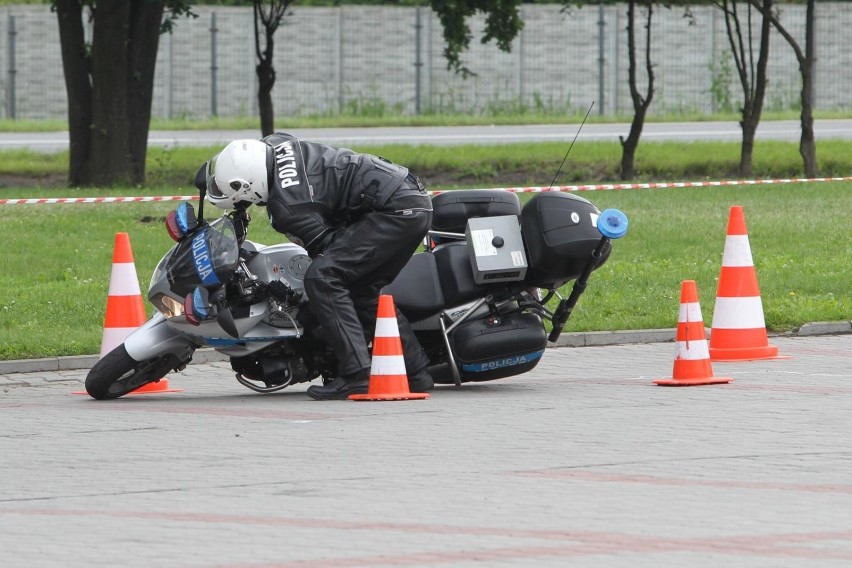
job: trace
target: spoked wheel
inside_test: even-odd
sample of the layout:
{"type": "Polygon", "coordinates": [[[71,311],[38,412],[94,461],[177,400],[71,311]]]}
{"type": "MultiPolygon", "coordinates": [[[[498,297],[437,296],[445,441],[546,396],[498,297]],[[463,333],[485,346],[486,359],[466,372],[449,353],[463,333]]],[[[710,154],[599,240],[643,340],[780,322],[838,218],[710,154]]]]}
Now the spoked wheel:
{"type": "Polygon", "coordinates": [[[106,400],[118,398],[143,386],[161,379],[167,373],[181,364],[174,355],[169,354],[141,362],[135,361],[128,353],[123,343],[97,362],[87,375],[85,383],[86,390],[91,397],[98,400],[106,400]]]}

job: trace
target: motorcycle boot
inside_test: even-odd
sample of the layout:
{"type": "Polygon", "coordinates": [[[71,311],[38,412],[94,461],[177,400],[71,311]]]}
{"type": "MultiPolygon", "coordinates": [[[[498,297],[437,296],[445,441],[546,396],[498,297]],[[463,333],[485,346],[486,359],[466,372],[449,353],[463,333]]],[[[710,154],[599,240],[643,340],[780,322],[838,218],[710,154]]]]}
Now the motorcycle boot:
{"type": "Polygon", "coordinates": [[[412,393],[424,393],[432,390],[434,386],[434,382],[426,367],[423,367],[420,371],[410,374],[408,378],[409,390],[412,393]]]}
{"type": "Polygon", "coordinates": [[[355,373],[335,378],[327,384],[323,385],[313,385],[307,389],[308,396],[315,400],[346,400],[351,394],[365,394],[369,391],[370,370],[366,369],[355,373]]]}

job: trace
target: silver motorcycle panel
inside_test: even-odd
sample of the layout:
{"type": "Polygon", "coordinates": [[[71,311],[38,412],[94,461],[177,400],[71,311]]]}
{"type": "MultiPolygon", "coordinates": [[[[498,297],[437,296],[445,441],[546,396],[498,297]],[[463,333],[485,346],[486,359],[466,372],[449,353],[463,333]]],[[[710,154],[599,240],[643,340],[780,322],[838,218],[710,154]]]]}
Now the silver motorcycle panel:
{"type": "Polygon", "coordinates": [[[280,280],[288,284],[292,290],[304,293],[304,276],[311,261],[303,247],[290,243],[285,243],[268,246],[252,243],[256,248],[258,253],[250,258],[246,264],[250,271],[262,281],[269,282],[280,280]]]}
{"type": "Polygon", "coordinates": [[[170,327],[168,320],[161,313],[156,313],[150,319],[135,330],[125,339],[124,346],[130,356],[136,361],[145,361],[169,353],[173,354],[181,360],[188,359],[197,346],[185,335],[170,327]]]}

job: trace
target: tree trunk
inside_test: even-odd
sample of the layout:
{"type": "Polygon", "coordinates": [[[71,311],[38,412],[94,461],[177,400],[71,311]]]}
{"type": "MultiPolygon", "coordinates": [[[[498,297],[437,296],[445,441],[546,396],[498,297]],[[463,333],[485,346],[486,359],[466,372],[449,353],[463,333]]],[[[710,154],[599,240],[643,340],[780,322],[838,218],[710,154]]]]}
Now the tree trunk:
{"type": "Polygon", "coordinates": [[[769,41],[773,0],[763,0],[756,8],[762,14],[759,52],[756,71],[754,66],[753,51],[751,44],[752,31],[751,12],[751,2],[748,2],[749,6],[746,25],[747,37],[743,37],[743,29],[737,9],[737,0],[724,0],[713,2],[724,11],[727,35],[739,76],[743,94],[742,118],[740,122],[743,134],[739,172],[742,177],[750,177],[752,173],[752,162],[755,134],[761,118],[767,82],[767,71],[769,55],[769,41]]]}
{"type": "Polygon", "coordinates": [[[769,11],[757,0],[750,0],[750,4],[759,10],[766,17],[771,17],[771,22],[792,48],[798,61],[802,80],[801,101],[802,107],[800,119],[801,130],[800,143],[800,153],[803,159],[805,177],[811,178],[819,176],[816,154],[815,135],[813,125],[813,71],[816,58],[815,49],[815,0],[808,0],[806,11],[805,51],[803,52],[798,43],[792,36],[787,29],[782,26],[776,15],[769,11]]]}
{"type": "Polygon", "coordinates": [[[142,185],[145,181],[145,172],[156,63],[162,21],[165,8],[165,0],[146,0],[133,2],[132,7],[129,49],[129,73],[127,86],[128,104],[128,142],[131,164],[131,183],[142,185]]]}
{"type": "Polygon", "coordinates": [[[256,70],[259,82],[258,85],[258,101],[262,135],[266,136],[274,132],[274,111],[271,93],[276,79],[276,75],[272,62],[272,38],[267,36],[267,44],[268,48],[263,59],[262,58],[257,66],[256,70]]]}
{"type": "Polygon", "coordinates": [[[759,120],[752,119],[747,121],[745,120],[741,121],[742,135],[741,156],[739,168],[739,173],[742,178],[749,178],[752,174],[752,160],[755,136],[759,120]]]}
{"type": "Polygon", "coordinates": [[[629,66],[628,71],[630,91],[634,109],[634,114],[629,134],[626,140],[620,137],[622,147],[621,180],[631,180],[635,175],[635,153],[638,146],[648,109],[653,99],[654,93],[654,74],[650,55],[651,37],[651,27],[653,10],[652,1],[647,1],[647,8],[645,57],[646,71],[648,78],[648,87],[647,94],[644,98],[639,91],[637,83],[635,33],[635,12],[636,0],[630,0],[628,7],[628,22],[627,26],[629,66]]]}
{"type": "Polygon", "coordinates": [[[73,186],[83,185],[88,177],[88,158],[90,145],[89,128],[91,123],[92,89],[89,81],[90,69],[90,60],[87,52],[82,21],[83,14],[81,0],[56,0],[56,10],[59,24],[60,42],[68,103],[69,147],[69,162],[68,185],[73,186]]]}
{"type": "Polygon", "coordinates": [[[93,27],[92,48],[92,85],[93,89],[91,135],[91,146],[89,158],[89,182],[95,185],[127,184],[131,182],[130,152],[127,133],[129,127],[127,90],[128,80],[128,43],[131,9],[130,2],[98,2],[93,27]]]}
{"type": "Polygon", "coordinates": [[[622,146],[621,173],[621,180],[632,180],[635,174],[634,164],[636,151],[644,124],[646,112],[642,109],[635,112],[627,140],[620,138],[622,146]]]}
{"type": "Polygon", "coordinates": [[[806,23],[806,44],[804,61],[800,61],[802,77],[802,85],[801,100],[802,104],[801,121],[800,155],[802,155],[806,178],[813,178],[819,176],[816,153],[813,112],[813,70],[815,59],[815,0],[808,0],[806,23]]]}
{"type": "MultiPolygon", "coordinates": [[[[754,75],[754,93],[752,100],[751,109],[747,117],[744,112],[743,129],[743,144],[741,155],[740,174],[745,177],[751,177],[753,167],[752,158],[755,137],[757,128],[761,119],[767,83],[767,72],[769,56],[769,42],[771,26],[771,19],[767,16],[763,16],[761,26],[760,49],[758,59],[757,69],[754,75]]],[[[773,0],[763,0],[765,14],[771,14],[773,0]]]]}
{"type": "Polygon", "coordinates": [[[155,64],[165,0],[104,0],[95,4],[91,50],[87,49],[83,32],[83,0],[56,0],[69,111],[70,164],[68,181],[70,186],[133,184],[144,183],[155,64]]]}
{"type": "Polygon", "coordinates": [[[811,178],[817,177],[819,174],[816,152],[814,125],[811,102],[812,92],[811,77],[810,79],[811,71],[807,71],[808,78],[804,72],[803,73],[801,124],[800,153],[803,159],[803,163],[806,177],[811,178]],[[804,100],[808,101],[807,105],[804,100]]]}
{"type": "Polygon", "coordinates": [[[271,93],[275,83],[276,75],[273,64],[274,46],[274,33],[280,23],[280,20],[286,12],[287,2],[279,6],[279,10],[275,12],[275,6],[271,4],[269,15],[263,13],[261,3],[256,0],[254,4],[254,19],[255,45],[258,62],[256,69],[258,80],[258,107],[260,118],[262,135],[266,136],[274,133],[274,111],[271,93]],[[265,41],[264,49],[261,49],[259,29],[263,23],[263,33],[265,41]]]}

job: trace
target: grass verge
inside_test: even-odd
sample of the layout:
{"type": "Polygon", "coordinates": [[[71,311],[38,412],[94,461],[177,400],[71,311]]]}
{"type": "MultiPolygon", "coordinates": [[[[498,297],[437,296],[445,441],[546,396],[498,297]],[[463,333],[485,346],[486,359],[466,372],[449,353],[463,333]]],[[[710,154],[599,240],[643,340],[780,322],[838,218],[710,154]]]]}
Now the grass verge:
{"type": "MultiPolygon", "coordinates": [[[[580,194],[601,208],[618,207],[630,217],[630,232],[616,244],[610,261],[593,274],[588,287],[565,331],[672,328],[676,326],[681,279],[697,280],[706,325],[710,325],[730,205],[744,205],[753,256],[762,294],[766,323],[771,331],[789,330],[806,322],[848,320],[852,314],[852,290],[847,286],[852,270],[852,232],[848,231],[847,213],[852,207],[852,183],[837,183],[587,192],[580,194]]],[[[4,229],[4,243],[0,253],[0,360],[95,353],[99,352],[115,232],[129,234],[143,296],[154,265],[172,244],[161,221],[175,203],[120,204],[38,205],[0,206],[0,224],[4,229]]],[[[283,240],[270,226],[262,210],[255,210],[251,238],[267,243],[283,240]]],[[[17,189],[1,191],[0,196],[41,197],[60,190],[17,189]]],[[[157,192],[155,187],[138,191],[126,188],[107,191],[86,191],[85,196],[157,192]]]]}
{"type": "MultiPolygon", "coordinates": [[[[377,146],[361,145],[353,149],[379,154],[411,168],[433,189],[447,189],[463,187],[500,187],[550,184],[568,146],[563,143],[524,143],[519,144],[440,146],[387,145],[377,146]]],[[[737,178],[740,144],[733,142],[645,142],[637,150],[635,181],[684,181],[737,178]]],[[[45,189],[58,188],[62,194],[74,193],[64,187],[68,166],[68,152],[48,154],[24,150],[0,151],[0,197],[17,197],[22,186],[39,186],[45,189]]],[[[132,188],[133,193],[193,192],[192,181],[198,166],[222,148],[217,146],[184,148],[150,148],[147,157],[147,183],[145,188],[132,188]]],[[[621,149],[618,142],[583,142],[575,145],[556,182],[558,185],[618,180],[621,149]]],[[[798,177],[802,175],[802,163],[796,142],[762,141],[755,145],[752,178],[798,177]]],[[[852,172],[852,140],[821,140],[816,144],[821,175],[842,178],[852,172]]],[[[54,196],[55,192],[43,191],[45,196],[54,196]]],[[[126,194],[127,188],[120,188],[119,192],[126,194]]]]}

